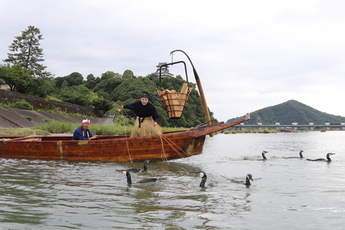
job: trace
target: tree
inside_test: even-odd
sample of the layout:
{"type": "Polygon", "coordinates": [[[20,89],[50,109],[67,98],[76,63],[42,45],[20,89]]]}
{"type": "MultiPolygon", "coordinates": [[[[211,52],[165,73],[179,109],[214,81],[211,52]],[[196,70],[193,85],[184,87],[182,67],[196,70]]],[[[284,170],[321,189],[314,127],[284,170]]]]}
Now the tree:
{"type": "Polygon", "coordinates": [[[10,66],[6,65],[8,66],[0,66],[0,77],[3,81],[9,85],[11,91],[17,91],[22,93],[26,93],[27,90],[30,86],[33,83],[34,79],[32,75],[32,71],[25,69],[18,65],[10,66]]]}
{"type": "Polygon", "coordinates": [[[113,107],[113,102],[110,101],[102,98],[97,98],[92,101],[92,105],[95,109],[96,110],[102,110],[103,112],[103,114],[108,111],[113,107]]]}
{"type": "Polygon", "coordinates": [[[140,95],[144,92],[149,92],[152,100],[154,95],[154,93],[156,90],[156,85],[151,81],[147,78],[125,78],[120,85],[114,89],[111,95],[113,101],[119,101],[123,102],[129,99],[135,100],[139,99],[140,95]]]}
{"type": "Polygon", "coordinates": [[[83,85],[79,85],[69,86],[63,84],[62,88],[59,91],[57,97],[58,98],[63,101],[84,106],[90,106],[91,102],[91,91],[83,85]]]}
{"type": "Polygon", "coordinates": [[[93,91],[107,99],[111,100],[111,96],[110,96],[114,89],[122,83],[123,79],[124,78],[115,77],[117,78],[110,78],[103,80],[100,81],[93,89],[93,91]]]}
{"type": "Polygon", "coordinates": [[[61,87],[62,89],[62,86],[65,81],[65,77],[57,77],[53,80],[54,82],[56,87],[60,89],[61,87]]]}
{"type": "Polygon", "coordinates": [[[92,81],[96,79],[93,74],[89,74],[88,76],[87,74],[87,82],[92,81]]]}
{"type": "Polygon", "coordinates": [[[122,76],[124,78],[135,78],[134,73],[130,70],[125,70],[122,76]]]}
{"type": "Polygon", "coordinates": [[[85,86],[90,89],[96,88],[95,87],[101,80],[98,76],[96,79],[93,74],[89,74],[87,77],[87,81],[85,82],[85,86]]]}
{"type": "Polygon", "coordinates": [[[74,86],[83,84],[83,78],[82,74],[81,74],[77,72],[74,72],[69,75],[65,77],[66,82],[67,80],[68,86],[74,86]]]}
{"type": "Polygon", "coordinates": [[[105,80],[111,78],[117,77],[121,77],[121,75],[112,71],[107,71],[101,75],[101,80],[105,80]]]}
{"type": "Polygon", "coordinates": [[[46,67],[39,63],[44,61],[43,56],[43,50],[40,46],[40,40],[43,40],[43,37],[39,29],[33,26],[29,26],[25,31],[22,31],[22,36],[17,36],[9,48],[12,53],[8,53],[8,58],[2,61],[6,62],[11,65],[18,65],[25,69],[32,70],[34,73],[34,77],[38,76],[43,77],[51,75],[49,72],[44,71],[46,67]]]}
{"type": "Polygon", "coordinates": [[[52,79],[50,78],[52,77],[41,77],[39,78],[35,78],[30,86],[27,91],[27,94],[29,94],[41,97],[47,97],[47,96],[52,94],[54,90],[54,84],[52,79]]]}

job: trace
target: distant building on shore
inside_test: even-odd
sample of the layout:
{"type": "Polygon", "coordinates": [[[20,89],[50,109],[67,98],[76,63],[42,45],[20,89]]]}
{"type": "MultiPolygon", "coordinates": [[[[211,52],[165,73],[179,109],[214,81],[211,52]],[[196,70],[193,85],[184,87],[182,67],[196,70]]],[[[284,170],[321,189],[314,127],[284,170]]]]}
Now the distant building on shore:
{"type": "Polygon", "coordinates": [[[159,77],[160,76],[163,78],[169,77],[173,77],[175,75],[171,73],[170,74],[169,67],[167,66],[165,66],[161,68],[161,75],[160,74],[160,67],[165,64],[167,64],[167,62],[160,62],[157,66],[156,65],[157,69],[155,73],[152,73],[155,75],[159,77]]]}
{"type": "Polygon", "coordinates": [[[8,84],[3,82],[0,82],[0,89],[7,90],[11,89],[10,88],[8,84]]]}

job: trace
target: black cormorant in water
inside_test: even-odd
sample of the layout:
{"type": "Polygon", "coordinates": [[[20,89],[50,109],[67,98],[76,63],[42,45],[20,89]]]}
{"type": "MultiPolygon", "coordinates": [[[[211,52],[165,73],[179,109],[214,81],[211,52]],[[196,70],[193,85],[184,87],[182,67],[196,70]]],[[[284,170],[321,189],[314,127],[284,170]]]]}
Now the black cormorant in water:
{"type": "MultiPolygon", "coordinates": [[[[146,183],[155,182],[159,180],[166,180],[166,178],[145,178],[147,179],[143,179],[135,183],[146,183]]],[[[121,171],[126,174],[127,180],[127,184],[130,185],[132,184],[131,175],[129,171],[125,170],[121,171]]]]}
{"type": "Polygon", "coordinates": [[[335,153],[327,153],[326,155],[326,159],[322,158],[312,159],[306,159],[309,161],[322,161],[331,162],[331,158],[330,157],[331,155],[335,155],[335,153]]]}
{"type": "MultiPolygon", "coordinates": [[[[198,173],[202,178],[202,179],[200,183],[199,187],[204,188],[206,187],[205,184],[207,180],[207,176],[205,172],[201,171],[199,172],[195,172],[198,173]]],[[[215,184],[211,182],[211,183],[208,184],[209,187],[214,187],[215,185],[215,184]]]]}
{"type": "Polygon", "coordinates": [[[259,160],[263,160],[263,161],[267,160],[266,155],[265,154],[269,152],[267,151],[263,151],[262,154],[263,159],[257,159],[259,160]]]}
{"type": "Polygon", "coordinates": [[[299,153],[299,157],[282,157],[285,159],[294,159],[299,158],[300,159],[304,158],[303,153],[302,155],[303,151],[304,150],[300,150],[299,153]]]}
{"type": "Polygon", "coordinates": [[[245,182],[241,181],[238,181],[233,179],[229,179],[232,183],[245,184],[243,185],[250,186],[251,184],[250,180],[254,181],[253,180],[253,178],[251,174],[247,174],[246,177],[245,182]]]}
{"type": "Polygon", "coordinates": [[[143,164],[143,169],[136,168],[132,168],[124,170],[116,170],[121,172],[123,171],[126,171],[136,173],[146,173],[147,171],[147,164],[148,164],[150,160],[145,160],[143,164]]]}

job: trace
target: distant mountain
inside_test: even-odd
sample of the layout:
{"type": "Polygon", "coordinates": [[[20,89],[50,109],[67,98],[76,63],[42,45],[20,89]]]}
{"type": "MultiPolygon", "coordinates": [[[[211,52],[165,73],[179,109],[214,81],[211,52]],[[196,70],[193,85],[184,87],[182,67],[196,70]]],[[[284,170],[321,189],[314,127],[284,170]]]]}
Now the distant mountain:
{"type": "MultiPolygon", "coordinates": [[[[251,113],[251,119],[244,124],[255,124],[260,123],[268,125],[270,124],[273,125],[276,123],[280,123],[282,125],[290,125],[294,122],[297,122],[299,124],[305,124],[314,123],[315,125],[329,123],[345,123],[345,117],[328,114],[317,110],[311,107],[299,102],[295,100],[290,100],[283,103],[258,110],[251,113]]],[[[228,119],[228,123],[235,120],[240,119],[238,118],[228,119]]]]}

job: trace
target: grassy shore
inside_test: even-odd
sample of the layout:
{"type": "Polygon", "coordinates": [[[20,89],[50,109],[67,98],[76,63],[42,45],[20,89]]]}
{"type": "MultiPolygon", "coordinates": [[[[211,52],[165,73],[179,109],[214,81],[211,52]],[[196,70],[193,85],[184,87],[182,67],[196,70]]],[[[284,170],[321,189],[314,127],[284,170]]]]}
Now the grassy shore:
{"type": "MultiPolygon", "coordinates": [[[[45,135],[57,133],[61,133],[72,134],[76,128],[80,126],[80,123],[76,124],[67,122],[55,121],[48,121],[48,122],[37,126],[30,129],[26,128],[18,128],[4,129],[0,129],[0,136],[19,136],[40,135],[45,135]]],[[[99,125],[91,124],[89,128],[94,135],[121,135],[130,134],[133,126],[129,125],[125,126],[115,126],[117,125],[111,126],[99,125]]],[[[172,131],[183,130],[187,128],[180,128],[162,127],[162,131],[172,131]]]]}
{"type": "Polygon", "coordinates": [[[226,130],[220,131],[221,133],[228,134],[245,133],[277,133],[278,131],[274,129],[249,129],[247,130],[226,130]]]}

